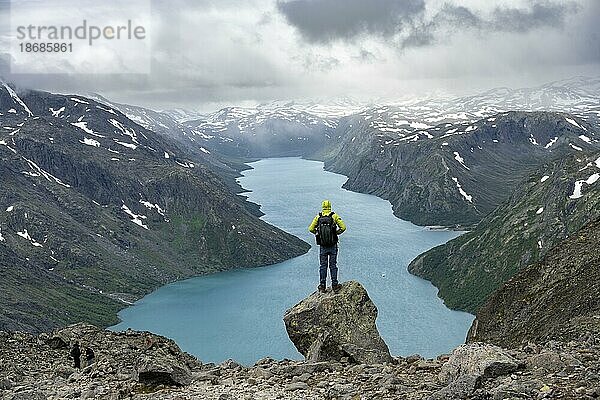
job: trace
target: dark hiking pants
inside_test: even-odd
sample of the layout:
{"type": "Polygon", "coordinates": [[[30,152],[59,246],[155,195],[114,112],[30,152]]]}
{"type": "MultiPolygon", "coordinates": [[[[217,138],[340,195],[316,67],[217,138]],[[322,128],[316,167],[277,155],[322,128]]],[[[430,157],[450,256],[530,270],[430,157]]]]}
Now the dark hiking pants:
{"type": "Polygon", "coordinates": [[[338,245],[331,246],[333,247],[328,247],[320,246],[320,285],[326,285],[327,273],[327,269],[329,268],[331,275],[332,286],[338,284],[337,273],[338,273],[337,262],[337,257],[338,245]]]}

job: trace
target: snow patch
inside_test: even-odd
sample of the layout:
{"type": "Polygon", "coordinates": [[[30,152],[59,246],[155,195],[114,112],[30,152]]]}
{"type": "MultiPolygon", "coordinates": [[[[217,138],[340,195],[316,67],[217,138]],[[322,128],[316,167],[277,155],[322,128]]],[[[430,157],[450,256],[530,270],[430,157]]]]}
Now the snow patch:
{"type": "Polygon", "coordinates": [[[554,145],[558,139],[558,137],[554,137],[554,138],[550,140],[551,141],[547,143],[544,147],[546,149],[547,149],[554,145]]]}
{"type": "Polygon", "coordinates": [[[542,177],[540,181],[542,183],[549,179],[551,177],[547,175],[546,175],[542,177]]]}
{"type": "Polygon", "coordinates": [[[455,160],[459,162],[465,169],[470,170],[470,168],[466,166],[465,162],[464,164],[464,159],[461,157],[459,153],[455,151],[453,154],[454,154],[454,156],[455,160]]]}
{"type": "Polygon", "coordinates": [[[540,207],[536,212],[537,215],[541,214],[542,212],[543,214],[544,208],[545,207],[540,207]]]}
{"type": "Polygon", "coordinates": [[[149,230],[148,226],[144,224],[142,220],[147,218],[146,216],[142,215],[138,215],[134,213],[124,204],[123,204],[121,208],[121,209],[133,219],[130,221],[141,227],[147,230],[149,230]]]}
{"type": "Polygon", "coordinates": [[[539,144],[533,135],[534,134],[530,135],[529,140],[533,145],[539,145],[539,144]]]}
{"type": "Polygon", "coordinates": [[[194,168],[194,164],[193,163],[183,162],[176,161],[177,164],[183,167],[188,168],[194,168]]]}
{"type": "Polygon", "coordinates": [[[410,126],[411,127],[415,129],[427,129],[432,128],[432,126],[422,123],[413,121],[409,124],[410,126]]]}
{"type": "Polygon", "coordinates": [[[64,106],[56,110],[52,109],[54,108],[49,108],[50,113],[51,112],[53,117],[57,117],[57,119],[60,115],[65,109],[65,107],[64,106]]]}
{"type": "Polygon", "coordinates": [[[128,128],[118,121],[114,119],[110,119],[109,122],[112,125],[116,128],[120,130],[122,135],[125,135],[130,137],[133,142],[139,144],[138,139],[137,141],[137,136],[134,130],[128,128]]]}
{"type": "Polygon", "coordinates": [[[6,208],[6,212],[12,212],[14,210],[14,206],[10,205],[12,206],[10,206],[6,208]]]}
{"type": "Polygon", "coordinates": [[[583,141],[587,143],[591,143],[591,139],[585,135],[580,135],[579,138],[583,141]]]}
{"type": "Polygon", "coordinates": [[[575,182],[575,185],[573,194],[568,197],[571,199],[578,199],[582,197],[583,196],[582,191],[583,186],[584,184],[591,185],[597,182],[600,178],[600,174],[597,173],[592,175],[587,179],[585,180],[579,180],[575,182]]]}
{"type": "Polygon", "coordinates": [[[565,117],[565,120],[570,124],[578,128],[586,130],[586,129],[581,126],[574,120],[567,117],[565,117]]]}
{"type": "Polygon", "coordinates": [[[456,183],[457,188],[458,188],[460,193],[468,202],[472,203],[472,196],[466,193],[463,189],[457,178],[453,177],[452,176],[452,180],[456,183]]]}
{"type": "Polygon", "coordinates": [[[210,151],[204,148],[205,147],[200,147],[200,150],[205,153],[208,154],[210,154],[210,151]]]}
{"type": "Polygon", "coordinates": [[[115,111],[109,108],[105,108],[101,106],[96,106],[97,108],[110,113],[116,115],[115,111]]]}
{"type": "Polygon", "coordinates": [[[72,123],[70,124],[84,131],[85,132],[94,136],[104,138],[105,136],[96,133],[89,128],[87,126],[87,122],[82,121],[78,121],[80,122],[72,123]]]}
{"type": "Polygon", "coordinates": [[[170,157],[169,153],[165,151],[164,153],[164,157],[165,159],[169,159],[170,157]]]}
{"type": "Polygon", "coordinates": [[[569,143],[570,147],[571,147],[575,150],[579,151],[583,151],[583,149],[582,148],[572,144],[573,143],[569,143]]]}
{"type": "Polygon", "coordinates": [[[130,148],[134,150],[137,148],[137,145],[129,143],[122,142],[115,140],[116,143],[128,148],[130,148]]]}
{"type": "Polygon", "coordinates": [[[65,187],[70,188],[71,186],[63,182],[58,178],[49,173],[42,169],[34,162],[22,156],[21,156],[28,164],[31,169],[37,171],[38,175],[34,175],[32,176],[37,176],[41,175],[47,180],[52,182],[52,181],[65,187]]]}
{"type": "Polygon", "coordinates": [[[16,232],[17,235],[31,242],[31,244],[35,247],[43,247],[43,245],[38,242],[31,237],[28,232],[25,228],[23,232],[16,232]]]}
{"type": "Polygon", "coordinates": [[[89,104],[89,103],[83,100],[73,97],[71,97],[70,100],[71,100],[78,103],[85,104],[89,104]]]}
{"type": "Polygon", "coordinates": [[[97,141],[96,140],[84,137],[83,141],[80,140],[79,142],[86,145],[96,147],[100,147],[100,143],[97,141]]]}
{"type": "Polygon", "coordinates": [[[142,200],[138,201],[147,208],[150,209],[154,209],[158,212],[157,213],[163,216],[165,215],[165,211],[157,204],[153,204],[150,202],[142,200]]]}

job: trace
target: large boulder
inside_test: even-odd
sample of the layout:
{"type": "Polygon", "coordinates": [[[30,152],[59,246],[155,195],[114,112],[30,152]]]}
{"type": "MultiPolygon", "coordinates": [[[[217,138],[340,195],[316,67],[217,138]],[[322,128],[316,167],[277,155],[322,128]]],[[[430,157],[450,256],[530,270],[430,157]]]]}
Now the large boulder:
{"type": "Polygon", "coordinates": [[[304,355],[307,361],[340,361],[345,357],[351,362],[369,364],[392,362],[392,358],[386,344],[381,337],[376,327],[377,309],[373,303],[362,285],[354,281],[350,281],[342,284],[341,290],[336,293],[332,291],[324,293],[315,292],[285,312],[284,321],[288,335],[300,353],[304,355]]]}
{"type": "Polygon", "coordinates": [[[184,364],[173,359],[164,353],[160,356],[148,357],[146,356],[139,359],[136,365],[136,372],[135,376],[138,382],[148,385],[171,385],[180,386],[189,385],[192,380],[192,375],[190,369],[184,364]]]}
{"type": "Polygon", "coordinates": [[[511,373],[520,367],[520,363],[505,350],[497,346],[480,343],[472,343],[457,347],[443,366],[438,377],[441,382],[447,386],[431,395],[427,400],[457,400],[469,398],[472,393],[481,386],[484,380],[488,378],[493,378],[511,373]]]}
{"type": "Polygon", "coordinates": [[[473,343],[459,346],[452,353],[447,363],[443,366],[439,375],[440,382],[447,384],[457,380],[467,375],[472,375],[478,378],[492,378],[512,373],[518,369],[521,364],[505,350],[497,346],[480,343],[473,343]]]}

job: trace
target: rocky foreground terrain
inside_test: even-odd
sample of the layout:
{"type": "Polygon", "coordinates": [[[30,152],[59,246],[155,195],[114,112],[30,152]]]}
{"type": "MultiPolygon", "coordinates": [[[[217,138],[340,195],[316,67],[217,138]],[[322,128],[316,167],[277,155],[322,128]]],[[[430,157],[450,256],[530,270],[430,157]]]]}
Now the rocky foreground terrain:
{"type": "Polygon", "coordinates": [[[252,366],[243,366],[231,360],[218,364],[205,364],[180,350],[173,341],[145,332],[110,332],[90,325],[80,324],[37,336],[24,333],[0,333],[0,398],[8,400],[27,399],[341,399],[592,399],[600,397],[600,340],[593,336],[583,340],[568,342],[548,342],[542,345],[532,343],[510,350],[489,344],[475,343],[460,346],[450,354],[433,359],[424,359],[417,355],[406,357],[390,357],[386,346],[381,346],[374,322],[378,312],[361,285],[352,282],[345,284],[340,293],[313,294],[286,313],[286,326],[297,347],[309,356],[309,351],[300,344],[306,342],[313,351],[318,348],[318,361],[302,361],[262,359],[252,366]],[[69,355],[71,345],[77,340],[83,347],[92,347],[97,355],[94,363],[79,370],[72,367],[73,361],[69,355]],[[380,363],[364,363],[356,360],[366,354],[388,360],[380,363]],[[362,335],[352,336],[353,325],[362,335]],[[314,315],[315,310],[323,312],[318,316],[314,315]]]}

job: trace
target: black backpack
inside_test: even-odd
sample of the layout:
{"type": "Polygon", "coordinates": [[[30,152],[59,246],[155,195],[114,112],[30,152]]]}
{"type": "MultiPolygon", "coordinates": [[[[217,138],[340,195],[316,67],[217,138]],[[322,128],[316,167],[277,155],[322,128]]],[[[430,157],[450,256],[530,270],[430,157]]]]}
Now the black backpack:
{"type": "Polygon", "coordinates": [[[324,215],[320,212],[317,227],[317,244],[326,247],[331,247],[335,245],[338,241],[337,232],[337,225],[333,218],[333,211],[328,215],[324,215]]]}

